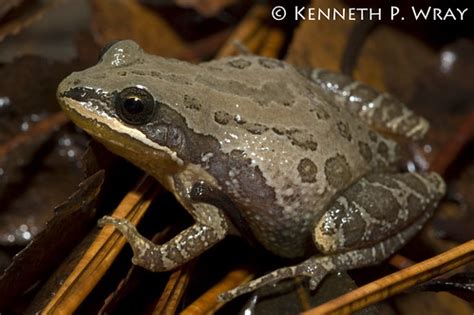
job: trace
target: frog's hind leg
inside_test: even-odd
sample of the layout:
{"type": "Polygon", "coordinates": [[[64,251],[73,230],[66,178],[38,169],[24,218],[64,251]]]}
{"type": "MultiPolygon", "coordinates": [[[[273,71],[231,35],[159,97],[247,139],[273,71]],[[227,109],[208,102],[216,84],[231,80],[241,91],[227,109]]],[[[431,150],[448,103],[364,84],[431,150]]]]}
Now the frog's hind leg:
{"type": "Polygon", "coordinates": [[[317,248],[326,256],[315,256],[295,266],[279,269],[253,281],[229,291],[220,296],[222,300],[230,300],[240,295],[254,290],[260,287],[277,282],[282,279],[298,276],[305,276],[310,278],[310,288],[316,288],[320,281],[330,272],[353,269],[371,265],[379,263],[390,256],[418,232],[431,215],[437,203],[444,193],[445,187],[444,181],[435,173],[418,174],[413,172],[404,174],[374,174],[366,176],[347,189],[333,204],[317,224],[314,234],[314,241],[317,248]]]}
{"type": "Polygon", "coordinates": [[[307,77],[336,99],[337,103],[357,115],[368,124],[377,130],[390,134],[398,135],[416,140],[423,138],[429,127],[429,123],[423,118],[417,115],[405,106],[402,102],[391,95],[386,93],[380,93],[372,88],[345,75],[338,73],[320,69],[316,69],[305,72],[307,77]]]}
{"type": "Polygon", "coordinates": [[[396,236],[394,236],[376,245],[366,248],[354,250],[337,254],[322,256],[314,256],[297,265],[278,269],[246,284],[240,286],[224,293],[218,297],[223,301],[229,301],[243,294],[251,292],[261,287],[279,282],[284,279],[299,276],[309,277],[309,286],[311,290],[314,290],[328,273],[359,268],[371,265],[376,264],[390,256],[408,239],[418,232],[423,224],[429,216],[425,216],[414,224],[396,236]]]}

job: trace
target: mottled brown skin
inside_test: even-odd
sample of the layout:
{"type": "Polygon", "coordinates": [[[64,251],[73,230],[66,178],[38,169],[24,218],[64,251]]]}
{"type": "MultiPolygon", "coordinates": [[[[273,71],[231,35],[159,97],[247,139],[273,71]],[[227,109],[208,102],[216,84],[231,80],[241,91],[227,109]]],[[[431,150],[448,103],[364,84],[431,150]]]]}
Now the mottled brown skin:
{"type": "Polygon", "coordinates": [[[398,144],[375,131],[379,130],[415,139],[422,138],[428,127],[428,123],[391,96],[381,94],[344,76],[320,70],[300,71],[282,61],[254,56],[233,57],[196,65],[145,54],[133,41],[121,41],[109,48],[97,66],[70,75],[58,87],[58,99],[72,120],[116,153],[123,156],[152,175],[169,190],[194,218],[196,223],[165,244],[156,245],[143,238],[128,221],[109,217],[101,219],[100,224],[114,224],[128,239],[134,251],[133,262],[153,271],[169,270],[189,261],[230,234],[248,234],[267,249],[283,257],[306,257],[321,252],[326,256],[314,256],[297,266],[280,269],[248,284],[228,292],[221,298],[228,299],[286,277],[302,275],[310,277],[313,288],[329,272],[377,263],[389,256],[418,231],[429,217],[444,192],[444,181],[435,173],[396,173],[394,166],[398,158],[398,144]],[[153,112],[145,122],[132,124],[121,115],[121,100],[128,88],[140,95],[151,95],[153,112]]]}

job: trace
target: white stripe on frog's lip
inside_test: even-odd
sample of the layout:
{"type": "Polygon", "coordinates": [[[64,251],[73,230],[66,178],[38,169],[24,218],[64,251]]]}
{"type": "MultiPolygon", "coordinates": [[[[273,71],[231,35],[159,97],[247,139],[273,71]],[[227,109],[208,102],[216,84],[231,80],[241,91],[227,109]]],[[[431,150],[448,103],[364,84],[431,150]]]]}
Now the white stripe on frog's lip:
{"type": "MultiPolygon", "coordinates": [[[[67,111],[72,111],[85,119],[92,120],[109,128],[115,132],[122,134],[142,143],[147,146],[166,153],[177,165],[182,166],[184,165],[183,160],[178,157],[176,153],[166,147],[161,146],[147,138],[145,134],[136,129],[127,126],[123,124],[103,113],[99,113],[93,110],[90,110],[93,105],[91,102],[80,102],[68,97],[63,96],[61,101],[65,103],[63,107],[66,107],[67,111]],[[84,108],[90,108],[88,110],[84,108]]],[[[124,145],[111,139],[111,143],[118,145],[124,145]]],[[[94,131],[85,130],[93,135],[94,135],[94,131]]]]}

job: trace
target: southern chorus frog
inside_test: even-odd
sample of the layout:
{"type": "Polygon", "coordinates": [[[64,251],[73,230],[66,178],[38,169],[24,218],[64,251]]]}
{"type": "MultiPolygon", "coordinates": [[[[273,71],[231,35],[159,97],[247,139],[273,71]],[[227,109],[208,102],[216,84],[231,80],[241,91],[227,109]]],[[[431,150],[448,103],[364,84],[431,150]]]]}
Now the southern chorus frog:
{"type": "Polygon", "coordinates": [[[427,221],[445,191],[445,184],[438,174],[431,172],[400,173],[395,166],[400,157],[399,145],[384,134],[420,139],[428,129],[428,123],[390,95],[378,93],[371,88],[342,75],[322,70],[299,70],[283,61],[255,56],[229,57],[197,65],[146,54],[134,41],[120,41],[108,48],[97,65],[83,71],[73,73],[60,83],[57,94],[60,103],[72,120],[113,152],[124,157],[153,176],[170,191],[194,219],[195,223],[164,244],[154,244],[140,235],[128,221],[110,217],[101,218],[100,225],[113,224],[126,237],[134,252],[133,263],[153,271],[163,271],[175,268],[198,256],[230,234],[250,235],[268,250],[282,257],[307,259],[297,265],[280,269],[221,295],[222,300],[228,300],[264,285],[295,276],[307,276],[313,289],[327,273],[361,267],[381,262],[406,243],[427,221]]]}

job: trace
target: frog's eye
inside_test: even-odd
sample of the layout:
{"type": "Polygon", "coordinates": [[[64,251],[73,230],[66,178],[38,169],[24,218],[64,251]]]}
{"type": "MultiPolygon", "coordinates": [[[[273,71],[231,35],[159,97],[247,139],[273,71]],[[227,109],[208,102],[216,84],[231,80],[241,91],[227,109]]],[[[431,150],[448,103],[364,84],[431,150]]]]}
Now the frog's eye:
{"type": "Polygon", "coordinates": [[[142,125],[152,120],[155,109],[155,102],[151,94],[146,89],[135,87],[129,87],[121,91],[116,97],[115,103],[117,115],[125,122],[132,125],[142,125]]]}

